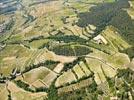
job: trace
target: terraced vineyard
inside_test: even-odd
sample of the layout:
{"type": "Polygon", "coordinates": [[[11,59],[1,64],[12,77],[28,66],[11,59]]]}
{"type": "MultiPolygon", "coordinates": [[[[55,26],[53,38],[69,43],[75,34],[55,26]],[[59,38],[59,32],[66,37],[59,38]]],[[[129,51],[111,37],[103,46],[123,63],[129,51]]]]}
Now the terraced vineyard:
{"type": "Polygon", "coordinates": [[[134,98],[134,0],[0,0],[0,100],[133,100],[134,98]]]}

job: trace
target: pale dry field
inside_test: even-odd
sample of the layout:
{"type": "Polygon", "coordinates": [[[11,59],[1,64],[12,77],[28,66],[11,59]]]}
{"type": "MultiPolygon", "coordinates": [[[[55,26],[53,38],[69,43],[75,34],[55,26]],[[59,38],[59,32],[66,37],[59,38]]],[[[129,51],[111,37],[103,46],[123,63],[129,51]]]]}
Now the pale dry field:
{"type": "Polygon", "coordinates": [[[62,75],[57,78],[55,85],[57,87],[65,84],[66,83],[71,83],[73,81],[77,81],[77,80],[74,74],[73,74],[71,70],[67,70],[69,71],[63,73],[62,75]]]}
{"type": "Polygon", "coordinates": [[[92,79],[91,78],[81,81],[78,83],[67,86],[66,86],[62,88],[58,89],[58,94],[67,93],[75,90],[89,86],[91,83],[92,85],[92,79]]]}

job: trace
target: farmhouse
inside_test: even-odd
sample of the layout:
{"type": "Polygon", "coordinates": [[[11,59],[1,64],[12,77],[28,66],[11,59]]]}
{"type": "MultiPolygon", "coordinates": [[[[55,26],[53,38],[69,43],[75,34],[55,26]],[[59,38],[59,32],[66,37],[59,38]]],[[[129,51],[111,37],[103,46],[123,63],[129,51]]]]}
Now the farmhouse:
{"type": "Polygon", "coordinates": [[[93,40],[97,42],[99,44],[103,44],[101,43],[107,44],[108,43],[106,39],[101,35],[99,33],[99,35],[93,38],[93,40]]]}
{"type": "Polygon", "coordinates": [[[133,8],[133,5],[131,1],[128,1],[131,8],[132,6],[133,8]]]}

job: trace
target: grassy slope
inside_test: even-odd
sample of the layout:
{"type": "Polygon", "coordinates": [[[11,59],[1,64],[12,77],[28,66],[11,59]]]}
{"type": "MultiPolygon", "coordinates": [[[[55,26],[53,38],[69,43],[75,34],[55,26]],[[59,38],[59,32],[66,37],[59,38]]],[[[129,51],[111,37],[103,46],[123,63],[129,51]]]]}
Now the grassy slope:
{"type": "MultiPolygon", "coordinates": [[[[41,56],[44,47],[48,48],[53,48],[52,51],[60,55],[69,56],[80,56],[87,55],[96,57],[94,58],[85,58],[88,64],[90,69],[95,73],[95,81],[99,84],[106,80],[100,66],[104,66],[103,67],[109,77],[113,77],[116,72],[105,63],[107,63],[114,67],[115,69],[120,68],[124,68],[124,65],[129,63],[129,59],[127,55],[121,53],[126,53],[132,58],[134,54],[133,52],[134,42],[133,40],[134,36],[133,31],[134,33],[134,22],[132,18],[133,14],[133,8],[129,8],[129,4],[128,4],[127,0],[119,0],[119,2],[113,2],[116,0],[106,0],[102,5],[102,1],[98,0],[79,0],[83,2],[77,2],[73,0],[69,0],[63,5],[63,0],[53,2],[55,8],[49,11],[46,11],[42,9],[54,8],[51,4],[40,4],[29,6],[33,2],[31,1],[22,0],[22,4],[25,6],[23,10],[18,11],[13,15],[13,19],[15,19],[15,22],[11,29],[6,31],[3,36],[0,37],[0,42],[3,44],[7,44],[7,46],[0,51],[0,73],[4,73],[4,76],[10,75],[11,71],[15,68],[23,69],[27,66],[34,64],[35,60],[38,60],[39,57],[44,57],[41,59],[48,59],[44,56],[41,56]],[[106,39],[109,43],[107,45],[94,43],[91,39],[87,40],[89,35],[91,38],[93,34],[89,32],[92,31],[98,34],[102,34],[106,39]],[[66,35],[72,35],[71,37],[78,36],[80,38],[69,38],[66,41],[66,35]],[[98,29],[94,30],[90,29],[89,26],[90,24],[95,26],[98,29]],[[50,39],[52,35],[55,37],[61,36],[64,38],[56,39],[50,39]],[[88,50],[92,49],[93,53],[89,54],[88,50]],[[65,18],[64,20],[69,22],[67,23],[63,23],[63,18],[65,18]],[[88,42],[81,43],[82,40],[88,42]],[[36,13],[32,13],[37,10],[39,11],[36,13]],[[43,38],[39,38],[39,36],[43,36],[43,38]],[[68,8],[67,4],[71,5],[68,8]],[[128,9],[128,14],[126,10],[123,9],[128,9]],[[41,11],[43,13],[37,13],[41,11]],[[28,47],[24,47],[25,44],[28,47]],[[84,52],[85,49],[88,52],[84,52]],[[76,13],[75,11],[79,11],[76,13]]],[[[61,75],[58,80],[57,84],[65,84],[69,81],[76,80],[74,75],[72,80],[65,80],[65,78],[69,78],[69,76],[60,74],[61,75]]],[[[85,73],[80,66],[78,66],[73,68],[77,76],[82,77],[87,75],[85,73]]],[[[0,15],[2,19],[1,22],[12,16],[10,15],[0,15]]],[[[20,95],[27,95],[23,94],[19,93],[12,95],[16,97],[20,95]]],[[[50,54],[54,60],[54,56],[48,52],[48,53],[49,56],[50,54]]],[[[33,72],[29,74],[34,76],[33,72]]],[[[33,99],[31,96],[31,100],[33,99]]],[[[88,74],[88,68],[87,72],[88,74]]]]}

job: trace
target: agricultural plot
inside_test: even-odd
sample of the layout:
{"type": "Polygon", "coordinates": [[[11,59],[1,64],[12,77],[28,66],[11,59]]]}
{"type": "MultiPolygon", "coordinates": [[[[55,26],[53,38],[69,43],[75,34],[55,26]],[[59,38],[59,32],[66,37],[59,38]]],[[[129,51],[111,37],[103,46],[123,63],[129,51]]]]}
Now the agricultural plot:
{"type": "Polygon", "coordinates": [[[92,81],[93,82],[91,78],[84,80],[78,83],[67,86],[62,88],[58,89],[58,94],[61,94],[64,93],[62,94],[66,93],[71,92],[75,90],[89,86],[91,83],[92,85],[92,81]]]}
{"type": "Polygon", "coordinates": [[[123,50],[131,47],[126,41],[122,39],[121,35],[117,32],[117,29],[111,26],[112,27],[109,26],[103,31],[102,35],[108,40],[109,44],[113,49],[113,50],[117,51],[119,50],[122,51],[120,50],[124,51],[123,50]]]}
{"type": "Polygon", "coordinates": [[[128,67],[132,70],[134,71],[134,59],[132,59],[132,61],[126,66],[128,67]]]}
{"type": "Polygon", "coordinates": [[[85,77],[85,73],[84,72],[79,65],[76,65],[76,67],[75,65],[73,69],[78,78],[79,79],[83,77],[84,75],[85,77]]]}
{"type": "Polygon", "coordinates": [[[43,52],[43,50],[31,50],[33,51],[29,58],[26,62],[24,66],[28,66],[27,67],[32,65],[36,63],[35,62],[36,58],[42,54],[43,52]]]}
{"type": "Polygon", "coordinates": [[[70,83],[74,81],[78,81],[77,80],[74,74],[70,69],[69,71],[65,72],[60,76],[58,78],[56,81],[55,86],[57,87],[65,85],[66,83],[70,83]],[[68,79],[68,77],[69,77],[69,78],[68,79]]]}
{"type": "Polygon", "coordinates": [[[4,90],[6,86],[5,84],[0,84],[0,92],[1,94],[2,90],[4,90]]]}
{"type": "Polygon", "coordinates": [[[47,98],[45,93],[44,92],[42,93],[33,93],[21,92],[22,91],[12,94],[12,97],[16,99],[22,100],[26,99],[24,100],[31,100],[38,99],[36,100],[40,99],[38,100],[43,100],[47,98]]]}
{"type": "Polygon", "coordinates": [[[102,53],[99,51],[99,53],[96,49],[96,53],[89,54],[91,55],[89,57],[88,54],[86,60],[88,65],[92,72],[93,71],[95,74],[95,79],[98,84],[100,84],[102,82],[106,81],[104,74],[102,71],[102,67],[106,75],[108,75],[110,77],[114,77],[115,73],[116,75],[116,71],[119,67],[119,69],[125,68],[125,65],[129,64],[130,60],[129,62],[128,56],[127,56],[124,54],[116,54],[112,56],[110,56],[106,54],[102,53]]]}
{"type": "MultiPolygon", "coordinates": [[[[129,57],[125,54],[121,53],[116,53],[112,55],[105,54],[104,52],[99,51],[95,49],[94,50],[93,52],[95,53],[91,53],[89,56],[89,58],[92,57],[90,58],[95,59],[103,63],[108,63],[114,66],[114,68],[121,68],[125,65],[129,63],[130,61],[129,57]],[[113,59],[115,60],[110,60],[113,59]]],[[[87,57],[88,59],[88,54],[87,57]]]]}
{"type": "Polygon", "coordinates": [[[56,61],[60,61],[62,63],[70,63],[77,59],[77,57],[69,57],[68,55],[68,57],[61,55],[57,55],[53,53],[53,58],[54,56],[53,60],[56,61]]]}
{"type": "Polygon", "coordinates": [[[55,72],[49,69],[52,69],[53,66],[53,68],[56,67],[56,64],[53,64],[51,65],[52,62],[46,61],[47,63],[51,63],[47,65],[43,62],[45,66],[40,66],[40,63],[36,65],[34,66],[36,67],[31,68],[30,66],[26,69],[24,70],[22,75],[17,77],[15,80],[17,81],[21,80],[25,83],[29,84],[30,86],[38,88],[43,87],[44,87],[48,88],[51,84],[53,81],[57,76],[56,72],[55,72]]]}
{"type": "Polygon", "coordinates": [[[7,45],[4,50],[5,51],[1,51],[0,54],[0,65],[1,71],[0,69],[1,73],[5,74],[3,75],[7,75],[11,74],[13,69],[16,68],[17,68],[21,70],[25,67],[24,65],[31,55],[33,51],[31,51],[26,48],[22,47],[18,45],[13,45],[15,46],[9,45],[7,45]]]}
{"type": "Polygon", "coordinates": [[[89,76],[91,73],[90,69],[83,63],[85,62],[80,62],[80,64],[79,65],[82,70],[86,75],[87,76],[89,76]]]}
{"type": "Polygon", "coordinates": [[[9,98],[7,97],[9,93],[8,92],[6,88],[6,85],[4,84],[0,84],[0,98],[1,100],[5,100],[9,98]]]}
{"type": "MultiPolygon", "coordinates": [[[[63,63],[69,63],[74,61],[77,57],[73,57],[69,56],[58,55],[53,52],[46,49],[42,49],[44,50],[40,50],[43,52],[39,54],[41,55],[38,55],[34,61],[34,64],[37,64],[43,62],[47,60],[51,60],[57,62],[57,61],[63,63]]],[[[53,67],[52,66],[52,68],[53,68],[53,67]]]]}
{"type": "Polygon", "coordinates": [[[43,82],[45,82],[48,88],[50,86],[53,81],[57,78],[57,74],[56,73],[51,71],[49,74],[44,77],[43,82]]]}
{"type": "Polygon", "coordinates": [[[110,94],[110,90],[107,82],[106,82],[99,84],[98,88],[99,90],[103,90],[104,91],[104,95],[107,96],[107,94],[110,94]]]}
{"type": "Polygon", "coordinates": [[[34,31],[33,28],[31,30],[25,33],[21,33],[24,34],[24,40],[29,40],[33,38],[41,36],[41,32],[35,29],[34,31]]]}
{"type": "Polygon", "coordinates": [[[38,57],[34,60],[34,64],[37,64],[43,62],[47,60],[53,60],[53,58],[54,58],[52,53],[47,51],[48,50],[43,49],[42,51],[41,49],[42,53],[41,54],[37,56],[38,57]]]}
{"type": "Polygon", "coordinates": [[[132,19],[134,19],[134,14],[133,10],[134,10],[134,6],[132,6],[133,8],[128,9],[127,11],[129,15],[131,18],[132,19]]]}
{"type": "Polygon", "coordinates": [[[47,85],[43,82],[41,82],[43,81],[39,79],[37,80],[30,85],[36,88],[46,87],[47,89],[47,85]]]}
{"type": "Polygon", "coordinates": [[[8,99],[8,92],[5,88],[3,91],[3,92],[0,93],[0,98],[1,100],[5,100],[8,99]]]}
{"type": "MultiPolygon", "coordinates": [[[[95,78],[96,83],[100,84],[102,82],[106,81],[106,80],[101,68],[101,63],[96,60],[90,59],[87,60],[87,61],[89,68],[90,66],[91,71],[93,71],[95,75],[94,74],[95,78]],[[97,63],[94,63],[95,62],[97,63]]],[[[113,73],[113,70],[112,71],[113,73]]],[[[110,74],[110,76],[111,76],[111,75],[110,74]]]]}
{"type": "MultiPolygon", "coordinates": [[[[81,31],[79,27],[71,26],[73,25],[67,24],[69,25],[65,25],[64,29],[61,31],[67,35],[74,35],[78,36],[82,33],[78,32],[81,31]]],[[[69,21],[69,23],[70,23],[70,22],[69,21]]]]}
{"type": "Polygon", "coordinates": [[[133,100],[133,76],[134,38],[133,40],[134,34],[134,2],[131,0],[21,0],[17,1],[11,0],[1,0],[0,4],[2,11],[0,11],[0,100],[63,100],[88,100],[86,99],[95,100],[108,100],[115,97],[121,100],[133,100]]]}
{"type": "MultiPolygon", "coordinates": [[[[44,66],[37,68],[30,71],[24,74],[23,75],[24,79],[23,77],[23,81],[27,82],[29,84],[34,84],[35,88],[36,87],[40,87],[40,83],[39,86],[38,85],[39,81],[38,83],[37,81],[42,80],[40,82],[42,82],[41,86],[43,83],[43,81],[42,81],[51,71],[46,68],[44,67],[46,66],[42,67],[44,66]],[[36,84],[37,82],[37,86],[36,84]]],[[[45,84],[44,85],[45,87],[45,84]]]]}
{"type": "Polygon", "coordinates": [[[17,100],[19,99],[20,100],[25,100],[23,99],[28,100],[32,100],[37,99],[42,100],[46,98],[47,96],[47,94],[45,92],[33,93],[28,92],[16,86],[13,82],[9,82],[8,84],[8,88],[11,92],[12,99],[13,98],[17,100]]]}
{"type": "Polygon", "coordinates": [[[57,73],[59,73],[63,70],[64,66],[64,64],[60,63],[54,68],[54,70],[53,71],[57,73]]]}

